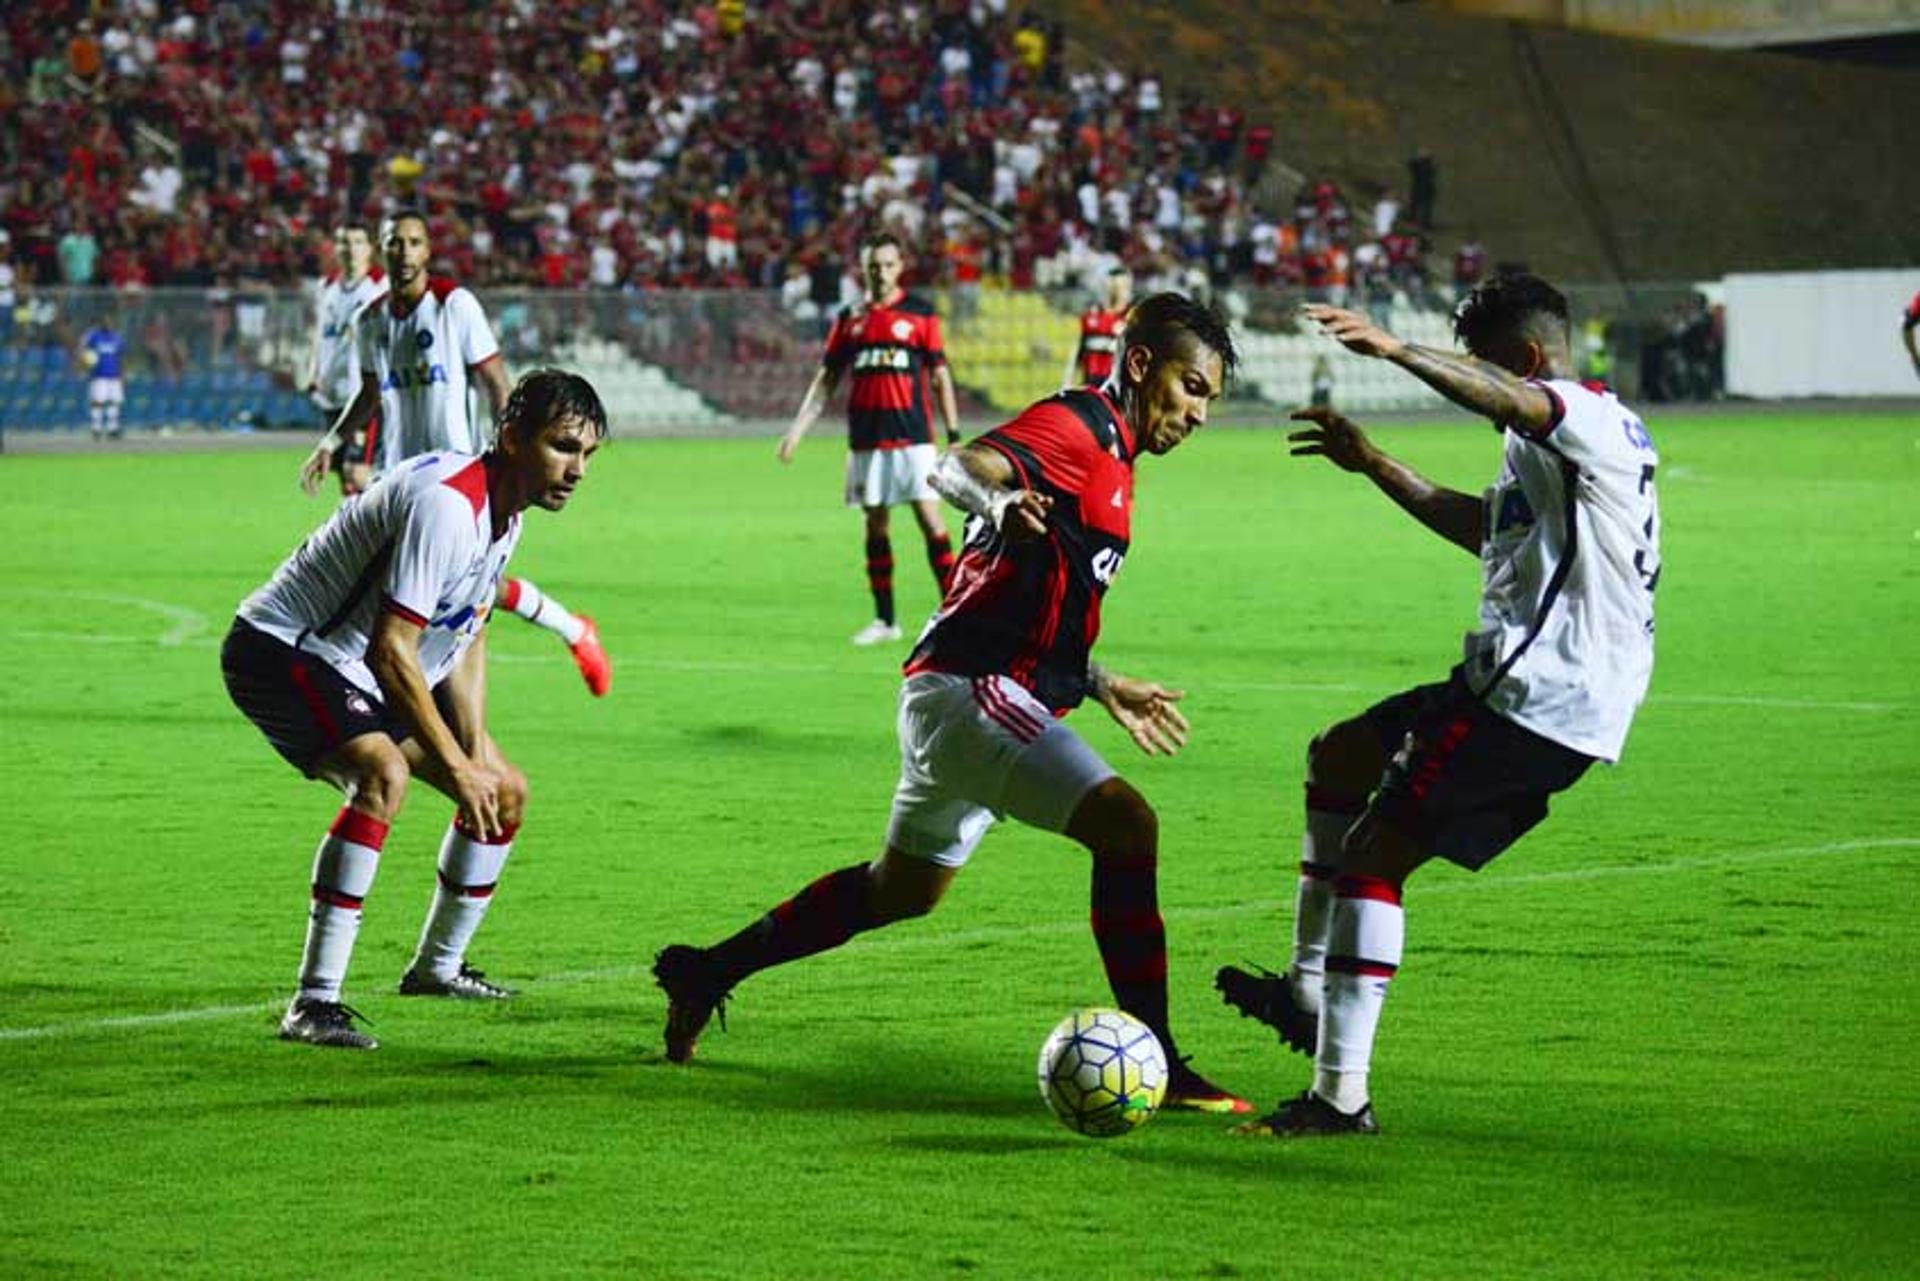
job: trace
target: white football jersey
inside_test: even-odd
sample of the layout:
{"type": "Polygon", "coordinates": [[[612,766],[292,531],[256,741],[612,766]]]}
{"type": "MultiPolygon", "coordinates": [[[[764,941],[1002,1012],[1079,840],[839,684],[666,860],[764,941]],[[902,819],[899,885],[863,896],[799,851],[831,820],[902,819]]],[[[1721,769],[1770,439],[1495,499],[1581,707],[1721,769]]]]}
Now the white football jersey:
{"type": "Polygon", "coordinates": [[[316,343],[315,384],[320,399],[332,407],[345,407],[357,393],[361,385],[359,361],[353,326],[366,306],[386,292],[385,276],[377,267],[349,287],[338,275],[328,276],[316,293],[316,343]]]}
{"type": "Polygon", "coordinates": [[[1489,529],[1482,551],[1483,581],[1479,628],[1466,638],[1466,674],[1492,710],[1556,743],[1607,761],[1617,760],[1652,673],[1654,634],[1653,594],[1660,572],[1658,503],[1654,480],[1658,454],[1641,420],[1612,394],[1568,380],[1536,383],[1553,396],[1558,412],[1554,424],[1536,438],[1507,428],[1502,474],[1487,494],[1489,529]]]}
{"type": "Polygon", "coordinates": [[[469,371],[499,356],[499,348],[480,303],[469,290],[448,279],[432,278],[424,295],[410,311],[397,311],[398,299],[389,290],[363,312],[356,328],[360,368],[378,379],[381,397],[375,468],[382,472],[396,468],[401,461],[436,450],[480,455],[491,445],[491,428],[470,413],[469,371]]]}
{"type": "Polygon", "coordinates": [[[242,602],[238,614],[254,626],[326,662],[357,687],[378,699],[384,696],[364,657],[379,615],[390,611],[422,626],[419,660],[430,687],[442,683],[484,625],[497,583],[519,538],[522,523],[516,514],[499,540],[493,540],[485,463],[478,457],[444,452],[413,459],[346,502],[279,567],[268,582],[242,602]]]}

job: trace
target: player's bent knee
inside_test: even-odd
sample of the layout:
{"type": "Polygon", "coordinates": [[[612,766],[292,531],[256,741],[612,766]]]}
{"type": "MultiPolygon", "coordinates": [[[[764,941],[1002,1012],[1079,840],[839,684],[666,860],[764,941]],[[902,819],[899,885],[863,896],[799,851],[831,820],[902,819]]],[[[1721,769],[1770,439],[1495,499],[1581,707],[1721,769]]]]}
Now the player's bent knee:
{"type": "Polygon", "coordinates": [[[525,774],[515,766],[508,764],[503,767],[497,798],[502,822],[513,827],[520,826],[529,797],[529,783],[525,774]]]}
{"type": "Polygon", "coordinates": [[[1115,776],[1096,786],[1080,802],[1066,828],[1066,835],[1090,849],[1096,856],[1151,857],[1157,852],[1158,824],[1157,814],[1145,797],[1123,779],[1115,776]]]}
{"type": "Polygon", "coordinates": [[[389,743],[381,747],[372,747],[357,753],[343,765],[348,780],[347,789],[355,808],[390,823],[397,815],[404,801],[411,778],[411,771],[404,756],[389,743]]]}
{"type": "Polygon", "coordinates": [[[883,923],[927,916],[939,902],[959,870],[943,867],[890,849],[869,867],[870,903],[876,918],[883,923]]]}

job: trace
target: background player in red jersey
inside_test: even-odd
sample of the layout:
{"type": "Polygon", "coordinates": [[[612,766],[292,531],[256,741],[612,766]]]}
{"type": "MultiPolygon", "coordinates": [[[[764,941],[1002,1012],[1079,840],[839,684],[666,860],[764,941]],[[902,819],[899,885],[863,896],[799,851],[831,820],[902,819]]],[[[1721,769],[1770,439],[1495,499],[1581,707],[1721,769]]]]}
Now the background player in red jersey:
{"type": "Polygon", "coordinates": [[[1131,316],[1121,371],[1105,388],[1065,391],[941,459],[934,487],[971,516],[968,542],[948,593],[910,655],[898,709],[902,765],[882,854],[828,874],[714,947],[668,946],[657,956],[653,974],[669,998],[665,1051],[671,1061],[690,1061],[701,1029],[736,984],[753,973],[841,945],[855,934],[932,911],[993,822],[1006,815],[1074,839],[1092,853],[1092,928],[1116,1003],[1152,1027],[1174,1064],[1166,1105],[1208,1111],[1250,1111],[1249,1104],[1205,1080],[1181,1059],[1169,1025],[1164,927],[1157,906],[1157,818],[1149,803],[1061,718],[1089,695],[1150,755],[1175,753],[1188,738],[1177,690],[1103,670],[1090,662],[1103,597],[1129,550],[1135,458],[1170,452],[1203,424],[1237,358],[1225,320],[1179,294],[1163,293],[1144,300],[1131,316]]]}
{"type": "Polygon", "coordinates": [[[904,261],[898,239],[882,232],[862,244],[861,264],[866,294],[863,304],[842,311],[830,332],[819,367],[777,452],[781,463],[788,463],[849,369],[853,377],[848,402],[849,438],[846,503],[864,510],[867,577],[875,608],[874,620],[851,638],[859,646],[901,639],[894,603],[888,509],[903,502],[911,506],[924,538],[930,565],[943,593],[954,566],[954,556],[937,497],[927,482],[936,458],[930,401],[936,394],[949,444],[959,440],[957,403],[936,313],[930,304],[898,287],[904,261]]]}
{"type": "Polygon", "coordinates": [[[1081,315],[1079,340],[1063,388],[1104,384],[1113,370],[1122,338],[1122,331],[1132,296],[1132,275],[1124,266],[1116,266],[1108,273],[1104,305],[1091,306],[1081,315]]]}

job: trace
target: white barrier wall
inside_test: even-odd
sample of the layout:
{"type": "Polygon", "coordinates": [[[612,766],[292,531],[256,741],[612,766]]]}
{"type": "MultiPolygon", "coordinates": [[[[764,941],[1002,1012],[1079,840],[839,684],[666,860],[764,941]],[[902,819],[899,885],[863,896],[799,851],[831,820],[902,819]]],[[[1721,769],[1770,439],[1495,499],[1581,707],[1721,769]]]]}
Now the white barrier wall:
{"type": "Polygon", "coordinates": [[[1730,274],[1725,280],[1726,326],[1726,384],[1729,394],[1759,398],[1822,396],[1920,396],[1920,380],[1901,341],[1901,318],[1907,304],[1920,290],[1920,269],[1797,273],[1730,274]]]}

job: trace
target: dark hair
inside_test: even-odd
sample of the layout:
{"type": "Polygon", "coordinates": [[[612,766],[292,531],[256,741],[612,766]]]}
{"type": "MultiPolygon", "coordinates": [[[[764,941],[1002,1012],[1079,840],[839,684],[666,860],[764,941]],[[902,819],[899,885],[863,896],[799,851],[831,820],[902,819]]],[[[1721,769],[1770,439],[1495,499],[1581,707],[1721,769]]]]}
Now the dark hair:
{"type": "Polygon", "coordinates": [[[1497,275],[1476,286],[1455,310],[1454,333],[1470,352],[1482,352],[1506,339],[1525,336],[1542,341],[1567,342],[1570,334],[1569,309],[1566,297],[1540,277],[1527,273],[1514,272],[1497,275]]]}
{"type": "Polygon", "coordinates": [[[1185,341],[1195,342],[1219,355],[1223,368],[1223,381],[1231,379],[1238,366],[1238,354],[1234,345],[1228,319],[1215,307],[1197,302],[1180,293],[1166,291],[1153,294],[1135,304],[1128,312],[1123,327],[1123,342],[1126,347],[1145,346],[1151,351],[1156,364],[1185,341]]]}
{"type": "Polygon", "coordinates": [[[888,246],[893,247],[904,256],[904,248],[899,238],[892,231],[880,230],[869,234],[861,241],[860,248],[862,252],[888,246]]]}
{"type": "Polygon", "coordinates": [[[523,375],[513,388],[501,417],[499,431],[503,434],[514,432],[525,438],[533,436],[553,422],[568,418],[580,418],[591,427],[595,440],[604,438],[608,431],[605,409],[594,387],[580,375],[553,368],[538,368],[523,375]]]}
{"type": "Polygon", "coordinates": [[[1131,275],[1129,268],[1123,264],[1113,266],[1107,273],[1108,278],[1131,275]]]}
{"type": "Polygon", "coordinates": [[[364,220],[356,216],[343,218],[333,227],[333,235],[354,230],[358,230],[368,235],[372,240],[372,230],[364,220]]]}
{"type": "Polygon", "coordinates": [[[387,227],[396,227],[402,220],[411,220],[419,222],[426,231],[431,232],[431,225],[424,210],[415,206],[404,206],[395,210],[384,220],[387,227]]]}

